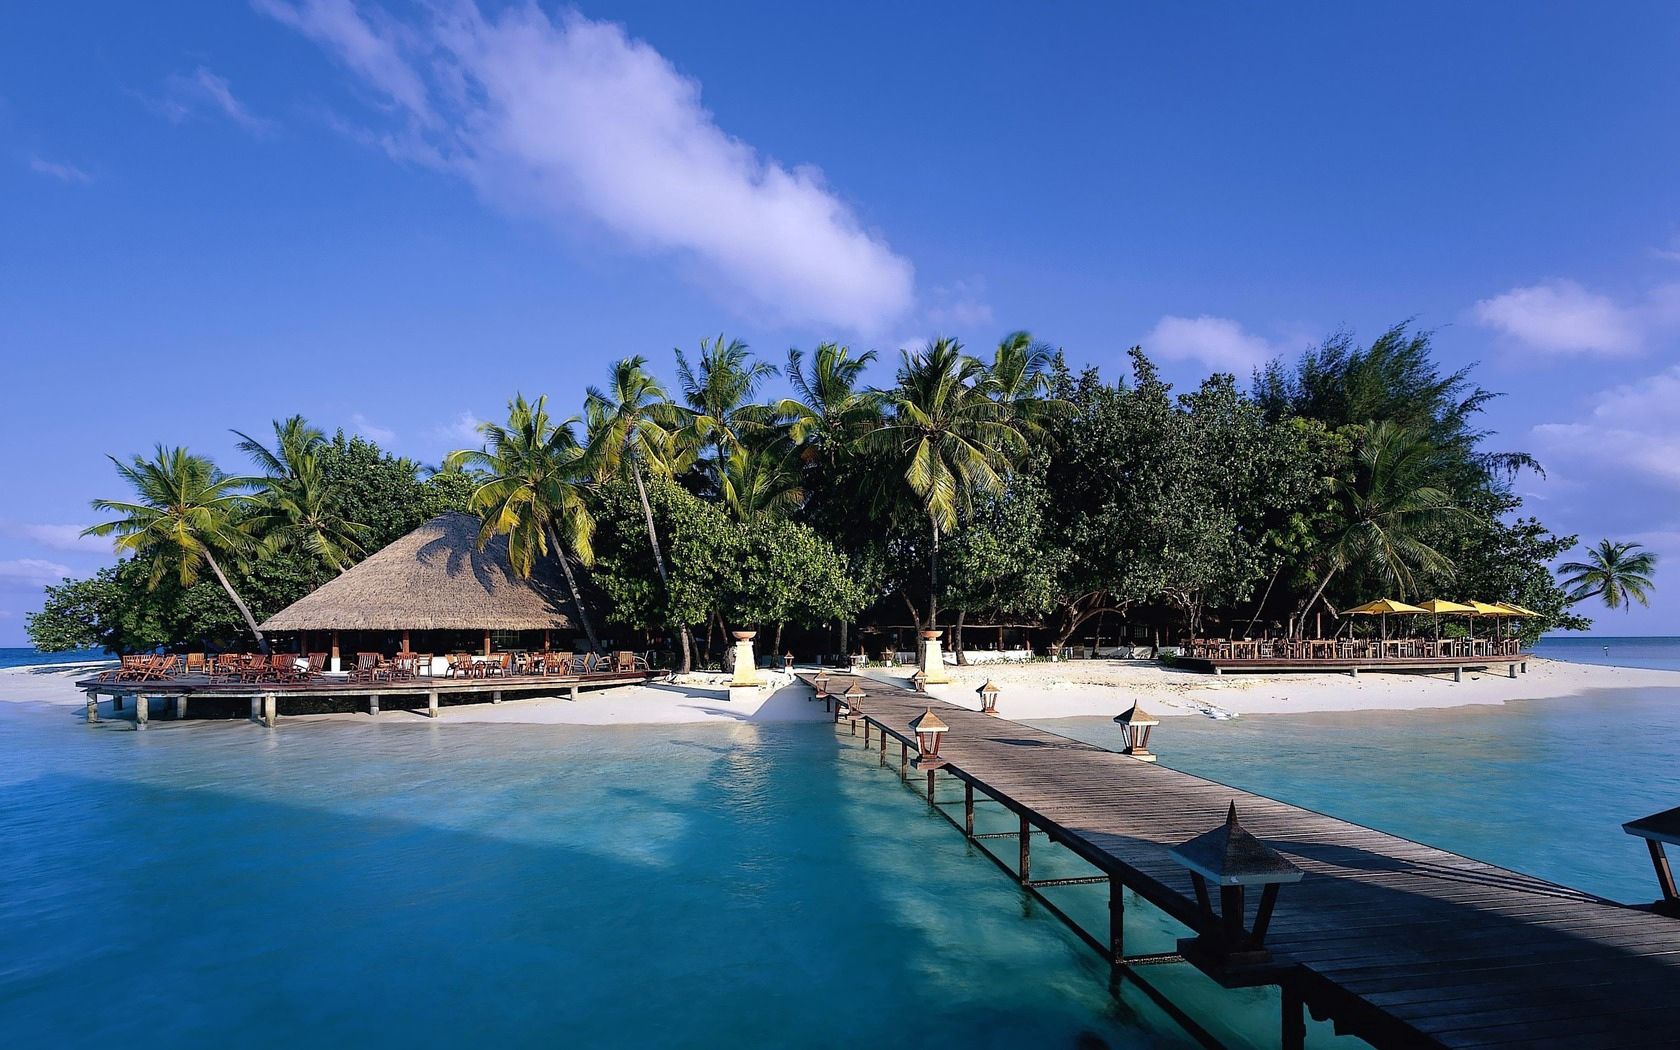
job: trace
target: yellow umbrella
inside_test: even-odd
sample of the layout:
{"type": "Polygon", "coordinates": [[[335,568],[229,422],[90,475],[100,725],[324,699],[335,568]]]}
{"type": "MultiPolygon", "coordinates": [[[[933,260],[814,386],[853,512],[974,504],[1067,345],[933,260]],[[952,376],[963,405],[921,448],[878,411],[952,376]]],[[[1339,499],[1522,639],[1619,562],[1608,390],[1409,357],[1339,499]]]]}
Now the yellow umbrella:
{"type": "Polygon", "coordinates": [[[1518,618],[1538,618],[1541,614],[1514,603],[1506,602],[1500,602],[1496,604],[1504,614],[1518,618]]]}
{"type": "Polygon", "coordinates": [[[1445,614],[1474,614],[1475,610],[1471,606],[1446,600],[1431,599],[1420,603],[1420,608],[1435,616],[1435,639],[1438,643],[1440,636],[1440,629],[1439,616],[1445,614]]]}
{"type": "Polygon", "coordinates": [[[1391,613],[1400,614],[1419,614],[1427,612],[1423,608],[1392,599],[1382,598],[1343,611],[1345,615],[1381,615],[1381,637],[1386,642],[1386,615],[1391,613]]]}
{"type": "Polygon", "coordinates": [[[1499,605],[1472,600],[1468,604],[1476,615],[1491,616],[1497,617],[1511,615],[1499,605]]]}

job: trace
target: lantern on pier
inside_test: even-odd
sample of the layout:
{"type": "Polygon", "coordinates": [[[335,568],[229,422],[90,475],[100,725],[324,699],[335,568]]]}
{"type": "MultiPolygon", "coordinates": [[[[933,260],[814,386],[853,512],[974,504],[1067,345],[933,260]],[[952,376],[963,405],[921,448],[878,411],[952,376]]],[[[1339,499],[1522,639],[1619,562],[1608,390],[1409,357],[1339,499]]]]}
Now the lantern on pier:
{"type": "Polygon", "coordinates": [[[1136,700],[1129,710],[1112,720],[1122,727],[1126,735],[1126,744],[1121,753],[1145,762],[1156,762],[1158,757],[1149,751],[1147,746],[1152,729],[1160,723],[1157,719],[1142,709],[1136,700]]]}
{"type": "Polygon", "coordinates": [[[826,699],[828,695],[829,676],[825,671],[817,675],[813,681],[816,699],[826,699]]]}
{"type": "Polygon", "coordinates": [[[980,698],[980,712],[985,715],[996,716],[996,708],[997,700],[1001,690],[996,683],[988,679],[977,691],[980,698]]]}
{"type": "Polygon", "coordinates": [[[949,730],[949,726],[928,708],[909,723],[909,727],[916,736],[919,754],[914,763],[917,769],[930,770],[942,767],[946,763],[939,756],[940,737],[949,730]]]}
{"type": "Polygon", "coordinates": [[[1179,941],[1180,954],[1207,961],[1219,969],[1265,964],[1271,956],[1262,946],[1281,884],[1297,882],[1304,876],[1300,868],[1240,826],[1234,800],[1222,825],[1167,851],[1172,859],[1189,870],[1202,920],[1198,937],[1179,941]],[[1252,927],[1245,925],[1245,889],[1255,886],[1261,887],[1261,896],[1252,927]],[[1219,907],[1215,911],[1209,886],[1219,889],[1219,907]]]}
{"type": "Polygon", "coordinates": [[[919,668],[911,677],[910,680],[913,687],[916,692],[924,692],[928,681],[928,677],[925,671],[919,668]]]}
{"type": "Polygon", "coordinates": [[[866,695],[862,689],[854,682],[842,696],[849,713],[862,715],[861,701],[866,695]]]}
{"type": "Polygon", "coordinates": [[[791,672],[794,664],[794,656],[790,651],[784,652],[784,670],[791,672]]]}

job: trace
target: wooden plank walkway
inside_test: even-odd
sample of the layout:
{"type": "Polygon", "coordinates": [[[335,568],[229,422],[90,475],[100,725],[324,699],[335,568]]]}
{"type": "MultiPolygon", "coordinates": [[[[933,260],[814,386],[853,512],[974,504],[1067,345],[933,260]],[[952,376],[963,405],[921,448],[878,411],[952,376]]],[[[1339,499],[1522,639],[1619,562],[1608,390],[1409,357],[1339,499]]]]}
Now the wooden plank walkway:
{"type": "Polygon", "coordinates": [[[1520,671],[1526,673],[1530,655],[1525,653],[1514,656],[1471,657],[1314,658],[1310,659],[1225,657],[1179,657],[1176,665],[1185,669],[1212,673],[1216,675],[1239,673],[1345,673],[1356,677],[1361,672],[1453,673],[1460,681],[1464,671],[1502,671],[1513,679],[1520,671]]]}
{"type": "Polygon", "coordinates": [[[860,704],[869,724],[916,751],[908,721],[930,706],[950,725],[940,751],[947,773],[994,797],[1074,853],[1189,927],[1199,922],[1191,880],[1165,850],[1218,825],[1234,800],[1243,826],[1305,870],[1303,881],[1283,888],[1266,942],[1274,957],[1263,983],[1281,984],[1286,994],[1285,1039],[1292,1028],[1286,1005],[1292,999],[1374,1045],[1468,1047],[1566,1046],[1576,1048],[1680,1045],[1680,921],[1109,751],[871,679],[829,674],[828,692],[838,695],[855,683],[867,694],[860,704]]]}

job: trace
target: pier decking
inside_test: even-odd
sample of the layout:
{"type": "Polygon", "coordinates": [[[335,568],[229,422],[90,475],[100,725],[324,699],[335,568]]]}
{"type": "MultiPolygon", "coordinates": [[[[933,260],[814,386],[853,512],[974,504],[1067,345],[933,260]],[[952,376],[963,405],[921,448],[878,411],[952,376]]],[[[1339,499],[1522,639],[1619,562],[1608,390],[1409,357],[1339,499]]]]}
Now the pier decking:
{"type": "Polygon", "coordinates": [[[1519,671],[1526,672],[1530,656],[1525,653],[1513,656],[1469,657],[1446,656],[1318,658],[1220,657],[1188,656],[1178,658],[1176,666],[1221,675],[1235,673],[1272,673],[1323,672],[1346,673],[1355,677],[1362,672],[1454,673],[1455,680],[1461,680],[1465,671],[1501,671],[1514,679],[1519,671]]]}
{"type": "MultiPolygon", "coordinates": [[[[933,803],[939,782],[954,778],[963,784],[965,818],[956,826],[1120,971],[1163,958],[1127,956],[1125,945],[1125,888],[1195,931],[1203,925],[1189,873],[1169,858],[1166,850],[1219,825],[1234,800],[1246,828],[1306,872],[1301,882],[1283,887],[1266,939],[1270,961],[1241,969],[1199,964],[1224,985],[1278,985],[1283,989],[1282,1045],[1302,1046],[1305,1011],[1379,1047],[1674,1046],[1680,1038],[1680,921],[1616,902],[955,705],[877,680],[833,672],[826,689],[836,697],[855,685],[865,694],[858,704],[866,744],[874,730],[885,766],[889,737],[897,741],[902,777],[917,746],[907,723],[930,706],[949,726],[939,753],[946,765],[926,773],[928,799],[933,803]],[[1043,891],[1084,882],[1109,883],[1111,927],[1103,936],[1079,928],[1043,891]],[[994,798],[1019,817],[1019,861],[1005,862],[973,833],[975,793],[994,798]],[[1037,830],[1102,873],[1089,879],[1031,879],[1031,845],[1037,830]]],[[[1217,1046],[1193,1020],[1180,1017],[1192,1036],[1217,1046]]]]}

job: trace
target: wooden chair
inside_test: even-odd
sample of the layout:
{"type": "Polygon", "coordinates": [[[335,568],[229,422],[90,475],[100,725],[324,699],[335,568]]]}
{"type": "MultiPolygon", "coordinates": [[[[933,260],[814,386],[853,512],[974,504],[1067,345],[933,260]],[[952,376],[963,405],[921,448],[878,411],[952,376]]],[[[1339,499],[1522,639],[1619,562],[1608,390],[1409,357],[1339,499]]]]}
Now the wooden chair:
{"type": "Polygon", "coordinates": [[[423,675],[429,677],[432,672],[433,653],[416,653],[414,657],[414,668],[416,677],[423,675]]]}
{"type": "Polygon", "coordinates": [[[201,652],[191,652],[185,655],[184,673],[189,676],[197,676],[206,674],[205,654],[201,652]]]}
{"type": "Polygon", "coordinates": [[[389,677],[391,681],[413,681],[416,677],[416,656],[411,653],[398,653],[389,666],[389,677]]]}
{"type": "Polygon", "coordinates": [[[358,682],[371,682],[376,680],[380,657],[378,653],[368,652],[358,652],[356,666],[350,673],[350,680],[358,682]]]}
{"type": "Polygon", "coordinates": [[[308,654],[307,661],[308,665],[306,675],[313,676],[323,674],[328,654],[321,652],[313,652],[308,654]]]}

